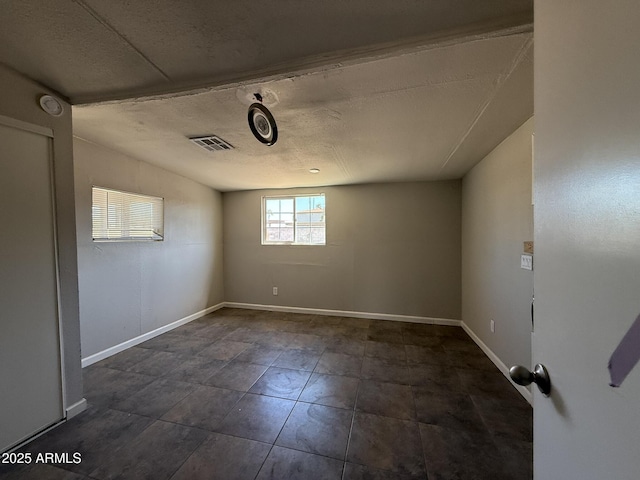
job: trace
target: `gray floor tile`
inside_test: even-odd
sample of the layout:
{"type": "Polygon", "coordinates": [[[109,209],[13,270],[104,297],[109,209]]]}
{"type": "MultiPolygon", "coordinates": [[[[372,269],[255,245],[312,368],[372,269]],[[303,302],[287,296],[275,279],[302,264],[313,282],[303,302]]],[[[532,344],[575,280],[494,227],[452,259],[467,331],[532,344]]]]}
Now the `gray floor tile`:
{"type": "Polygon", "coordinates": [[[466,392],[467,390],[464,384],[461,380],[456,369],[447,366],[435,365],[418,365],[410,365],[410,384],[416,386],[421,386],[434,391],[457,392],[466,392]]]}
{"type": "Polygon", "coordinates": [[[124,479],[162,480],[170,478],[207,436],[206,432],[201,430],[161,421],[156,421],[142,433],[120,450],[117,455],[109,455],[105,463],[91,473],[90,476],[101,480],[124,479]]]}
{"type": "Polygon", "coordinates": [[[95,364],[96,367],[101,367],[122,370],[127,370],[139,362],[146,359],[154,353],[154,350],[136,347],[132,347],[105,359],[95,364]]]}
{"type": "Polygon", "coordinates": [[[269,367],[266,371],[254,384],[249,390],[250,393],[266,395],[288,399],[297,400],[308,380],[312,372],[287,369],[276,367],[269,367]]]}
{"type": "Polygon", "coordinates": [[[340,480],[342,472],[343,462],[326,457],[275,446],[272,450],[255,480],[340,480]]]}
{"type": "Polygon", "coordinates": [[[171,380],[202,384],[228,363],[223,360],[219,360],[202,357],[189,357],[183,361],[166,375],[163,378],[171,380]]]}
{"type": "Polygon", "coordinates": [[[237,391],[207,386],[198,386],[195,390],[178,403],[170,410],[162,416],[163,420],[212,431],[216,429],[223,419],[227,414],[241,398],[243,394],[237,391]]]}
{"type": "Polygon", "coordinates": [[[494,441],[502,457],[503,466],[505,473],[505,478],[512,480],[531,480],[533,477],[533,446],[532,442],[523,442],[508,438],[494,437],[494,441]]]}
{"type": "Polygon", "coordinates": [[[201,337],[207,338],[214,342],[221,340],[225,338],[236,330],[238,328],[228,325],[203,325],[203,328],[196,331],[192,334],[201,337]]]}
{"type": "Polygon", "coordinates": [[[332,375],[313,373],[309,379],[306,386],[298,399],[301,401],[348,409],[353,409],[355,402],[360,379],[353,377],[332,375]]]}
{"type": "Polygon", "coordinates": [[[444,392],[446,391],[437,392],[425,387],[413,387],[417,417],[418,421],[427,424],[438,425],[443,427],[483,432],[487,433],[488,430],[470,396],[464,393],[444,392]]]}
{"type": "Polygon", "coordinates": [[[159,418],[197,388],[194,384],[163,379],[159,379],[140,390],[132,396],[113,405],[112,408],[119,410],[155,418],[159,418]]]}
{"type": "Polygon", "coordinates": [[[405,345],[405,348],[408,364],[417,364],[438,365],[447,366],[451,365],[451,359],[442,347],[430,347],[414,345],[405,345]]]}
{"type": "Polygon", "coordinates": [[[448,358],[448,363],[455,368],[487,370],[493,372],[499,372],[499,371],[493,362],[482,352],[454,351],[448,350],[446,354],[448,358]]]}
{"type": "Polygon", "coordinates": [[[287,338],[287,347],[293,349],[305,349],[314,351],[318,353],[322,353],[329,341],[324,337],[306,333],[298,333],[294,334],[289,334],[287,338]]]}
{"type": "Polygon", "coordinates": [[[425,475],[425,469],[422,450],[420,446],[420,435],[417,422],[403,420],[356,412],[354,419],[347,455],[347,461],[397,473],[407,475],[425,475]]]}
{"type": "Polygon", "coordinates": [[[313,404],[298,402],[292,411],[277,439],[276,445],[334,458],[340,460],[344,460],[346,452],[347,443],[350,431],[353,411],[313,404]]]}
{"type": "Polygon", "coordinates": [[[128,371],[153,376],[162,376],[167,374],[179,366],[185,361],[186,357],[182,354],[164,351],[154,351],[151,355],[126,370],[128,371]]]}
{"type": "Polygon", "coordinates": [[[230,389],[247,392],[251,387],[262,375],[266,371],[268,367],[263,365],[259,365],[241,362],[231,361],[204,382],[205,384],[222,388],[230,389]]]}
{"type": "Polygon", "coordinates": [[[35,457],[36,453],[81,453],[81,463],[65,465],[65,469],[82,474],[88,474],[112,456],[117,455],[121,449],[145,430],[154,421],[150,418],[119,411],[92,408],[25,446],[23,451],[32,453],[35,457]]]}
{"type": "Polygon", "coordinates": [[[246,439],[213,433],[206,439],[181,467],[170,480],[253,480],[259,471],[271,449],[271,445],[246,439]]]}
{"type": "Polygon", "coordinates": [[[363,361],[361,357],[343,354],[339,353],[325,352],[321,357],[314,371],[317,373],[353,376],[358,377],[360,374],[363,361]]]}
{"type": "Polygon", "coordinates": [[[365,349],[365,356],[378,358],[387,359],[399,362],[406,362],[406,357],[405,348],[403,344],[386,343],[374,341],[367,341],[365,349]]]}
{"type": "Polygon", "coordinates": [[[501,398],[488,396],[472,395],[471,397],[479,413],[490,432],[497,436],[502,436],[511,439],[527,442],[531,442],[533,437],[533,410],[529,404],[523,399],[518,399],[521,401],[505,402],[501,398]]]}
{"type": "Polygon", "coordinates": [[[342,480],[425,480],[425,474],[421,473],[415,475],[407,474],[401,474],[389,471],[385,471],[362,465],[353,464],[348,462],[344,465],[344,472],[342,480]]]}
{"type": "Polygon", "coordinates": [[[294,401],[260,395],[246,394],[234,407],[225,418],[217,429],[218,432],[249,439],[269,443],[274,442],[295,404],[294,401]]]}
{"type": "Polygon", "coordinates": [[[469,337],[464,338],[452,336],[444,336],[442,340],[442,347],[447,351],[463,351],[473,353],[482,353],[482,351],[474,341],[469,337]]]}
{"type": "Polygon", "coordinates": [[[44,464],[36,464],[32,463],[27,465],[20,464],[16,465],[0,465],[0,477],[4,480],[85,480],[87,477],[58,467],[54,465],[44,464]]]}
{"type": "Polygon", "coordinates": [[[195,355],[211,344],[211,340],[194,336],[187,336],[171,332],[169,332],[147,341],[139,345],[140,347],[186,355],[195,355]]]}
{"type": "Polygon", "coordinates": [[[195,321],[190,322],[172,330],[171,333],[176,334],[181,334],[189,336],[202,336],[199,334],[210,326],[206,323],[195,321]]]}
{"type": "Polygon", "coordinates": [[[230,479],[306,479],[378,480],[441,479],[531,480],[531,408],[461,328],[410,323],[224,308],[84,369],[85,395],[90,405],[87,411],[23,447],[23,452],[81,452],[83,462],[76,464],[0,470],[2,478],[69,480],[117,478],[230,479]]]}
{"type": "Polygon", "coordinates": [[[498,397],[506,401],[510,401],[519,402],[522,398],[510,381],[498,370],[493,371],[469,369],[462,369],[458,368],[456,371],[458,376],[465,391],[473,395],[481,395],[498,397]]]}
{"type": "Polygon", "coordinates": [[[490,435],[460,430],[450,429],[434,425],[420,424],[420,432],[429,480],[449,480],[454,479],[465,480],[469,479],[480,480],[493,480],[506,478],[504,465],[500,454],[490,435]]]}
{"type": "Polygon", "coordinates": [[[386,359],[370,357],[365,357],[362,366],[362,378],[392,383],[411,385],[413,379],[410,368],[405,362],[399,362],[386,359]]]}
{"type": "Polygon", "coordinates": [[[356,410],[367,413],[408,420],[415,420],[416,416],[413,396],[411,386],[367,380],[362,380],[359,387],[356,405],[356,410]]]}
{"type": "Polygon", "coordinates": [[[156,380],[156,377],[136,373],[93,366],[87,368],[83,370],[84,395],[88,402],[93,405],[101,407],[108,407],[129,397],[156,380]]]}
{"type": "Polygon", "coordinates": [[[364,356],[366,342],[364,341],[341,338],[334,338],[329,341],[326,346],[326,351],[329,352],[338,353],[357,356],[364,356]]]}
{"type": "Polygon", "coordinates": [[[252,346],[252,344],[247,342],[241,342],[225,338],[214,343],[199,352],[199,356],[203,356],[212,359],[227,361],[231,360],[244,351],[252,346]]]}
{"type": "Polygon", "coordinates": [[[436,335],[427,335],[425,336],[410,334],[404,331],[403,336],[403,341],[405,345],[410,345],[427,347],[434,348],[442,348],[444,338],[436,335]]]}
{"type": "Polygon", "coordinates": [[[367,339],[371,341],[390,343],[399,344],[404,344],[402,331],[371,331],[371,328],[368,334],[367,339]]]}
{"type": "Polygon", "coordinates": [[[282,352],[272,364],[272,366],[298,370],[313,371],[320,358],[321,354],[313,351],[294,349],[290,349],[282,352]]]}
{"type": "Polygon", "coordinates": [[[234,360],[238,361],[269,366],[275,361],[282,352],[281,349],[274,348],[257,344],[255,344],[245,350],[237,356],[234,360]]]}

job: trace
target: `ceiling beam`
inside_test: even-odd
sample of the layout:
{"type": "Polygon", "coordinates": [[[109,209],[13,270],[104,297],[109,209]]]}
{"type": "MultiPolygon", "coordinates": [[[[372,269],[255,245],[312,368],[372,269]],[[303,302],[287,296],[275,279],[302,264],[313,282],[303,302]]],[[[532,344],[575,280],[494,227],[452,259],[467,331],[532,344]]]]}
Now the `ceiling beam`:
{"type": "MultiPolygon", "coordinates": [[[[271,82],[287,78],[294,78],[338,68],[366,63],[390,57],[408,54],[497,37],[516,35],[533,31],[533,14],[521,14],[487,22],[472,24],[463,27],[422,36],[407,38],[401,40],[306,57],[273,65],[263,69],[235,73],[230,75],[191,82],[173,82],[162,85],[97,96],[76,96],[69,100],[76,105],[118,103],[122,101],[157,99],[233,89],[248,85],[271,82]]],[[[103,22],[106,27],[118,33],[113,27],[103,22]]],[[[131,47],[136,48],[120,35],[131,47]]]]}

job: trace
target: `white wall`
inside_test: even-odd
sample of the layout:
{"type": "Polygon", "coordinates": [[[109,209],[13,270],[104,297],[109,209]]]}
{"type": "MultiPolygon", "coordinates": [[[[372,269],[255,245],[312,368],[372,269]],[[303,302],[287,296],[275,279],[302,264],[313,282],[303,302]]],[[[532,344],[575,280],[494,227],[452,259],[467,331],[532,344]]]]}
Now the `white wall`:
{"type": "Polygon", "coordinates": [[[506,366],[521,364],[527,366],[531,365],[531,326],[530,305],[533,292],[533,271],[520,269],[520,256],[523,252],[523,241],[533,240],[533,208],[531,204],[532,166],[531,136],[533,132],[533,117],[506,139],[470,171],[464,176],[462,184],[462,320],[506,366]],[[490,319],[495,320],[495,333],[490,333],[490,319]]]}
{"type": "Polygon", "coordinates": [[[43,86],[0,65],[0,115],[49,128],[54,129],[54,140],[53,144],[58,250],[60,285],[60,305],[63,345],[63,357],[64,385],[67,407],[71,406],[82,399],[82,378],[80,358],[80,333],[78,315],[78,300],[74,198],[72,135],[70,106],[63,101],[65,112],[61,117],[53,117],[47,114],[39,107],[38,98],[44,94],[56,94],[43,86]]]}
{"type": "Polygon", "coordinates": [[[224,300],[222,249],[222,207],[221,194],[205,186],[164,170],[76,138],[74,142],[81,333],[82,337],[82,357],[87,357],[220,303],[224,300]],[[93,242],[91,232],[91,189],[92,185],[163,197],[165,218],[165,240],[160,242],[93,242]]]}
{"type": "Polygon", "coordinates": [[[306,189],[250,191],[224,193],[225,300],[234,302],[451,319],[460,319],[460,181],[445,181],[341,186],[306,189]],[[326,196],[326,246],[301,246],[261,245],[261,196],[266,195],[323,192],[326,196]],[[272,286],[279,287],[279,296],[272,296],[272,286]]]}

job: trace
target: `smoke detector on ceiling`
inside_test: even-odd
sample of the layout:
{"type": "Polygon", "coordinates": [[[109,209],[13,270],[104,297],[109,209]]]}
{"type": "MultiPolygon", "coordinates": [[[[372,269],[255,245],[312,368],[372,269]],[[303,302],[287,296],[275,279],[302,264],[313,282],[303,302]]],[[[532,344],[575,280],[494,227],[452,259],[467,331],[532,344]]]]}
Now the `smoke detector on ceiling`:
{"type": "Polygon", "coordinates": [[[206,136],[199,136],[189,137],[189,140],[193,143],[206,150],[210,152],[220,151],[227,150],[231,150],[235,148],[227,142],[219,137],[214,135],[208,135],[206,136]]]}
{"type": "Polygon", "coordinates": [[[64,108],[62,104],[58,99],[53,96],[49,95],[42,95],[39,99],[39,103],[42,109],[47,113],[53,116],[57,117],[62,115],[64,111],[64,108]]]}

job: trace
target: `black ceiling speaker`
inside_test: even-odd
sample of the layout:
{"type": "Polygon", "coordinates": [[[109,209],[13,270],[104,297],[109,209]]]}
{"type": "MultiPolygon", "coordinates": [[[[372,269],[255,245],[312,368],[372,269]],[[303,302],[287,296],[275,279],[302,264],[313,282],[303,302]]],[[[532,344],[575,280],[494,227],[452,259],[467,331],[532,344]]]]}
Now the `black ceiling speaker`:
{"type": "MultiPolygon", "coordinates": [[[[278,136],[276,123],[270,111],[261,103],[254,103],[249,107],[248,114],[248,122],[251,130],[255,137],[261,142],[269,146],[276,143],[278,136]]],[[[260,96],[256,94],[256,99],[261,100],[260,96]]]]}

